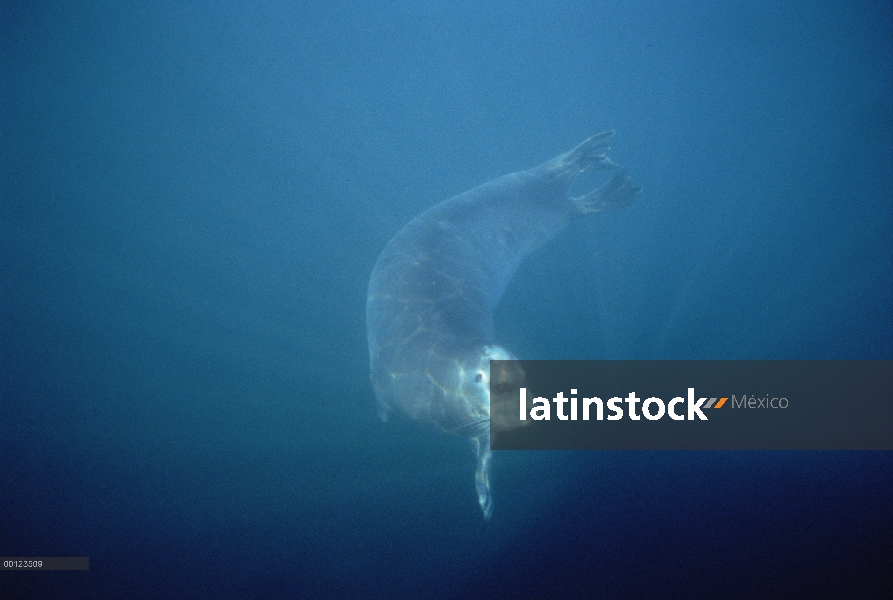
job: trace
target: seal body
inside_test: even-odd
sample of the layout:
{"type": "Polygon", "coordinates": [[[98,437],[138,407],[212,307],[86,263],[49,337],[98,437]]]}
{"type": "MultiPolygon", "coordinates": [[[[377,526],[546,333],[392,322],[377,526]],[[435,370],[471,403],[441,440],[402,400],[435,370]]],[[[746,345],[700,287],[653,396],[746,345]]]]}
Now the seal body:
{"type": "Polygon", "coordinates": [[[373,270],[367,296],[367,321],[371,377],[382,419],[398,414],[471,439],[477,455],[476,488],[484,517],[489,518],[492,508],[489,480],[491,404],[494,427],[500,425],[497,412],[498,398],[491,398],[491,389],[508,401],[516,398],[524,377],[521,371],[490,373],[489,360],[516,358],[495,343],[492,314],[522,259],[561,233],[573,217],[627,203],[638,193],[622,169],[604,185],[583,196],[571,197],[567,193],[578,172],[618,167],[606,155],[612,131],[591,137],[574,149],[532,169],[503,176],[433,206],[402,228],[383,250],[373,270]]]}

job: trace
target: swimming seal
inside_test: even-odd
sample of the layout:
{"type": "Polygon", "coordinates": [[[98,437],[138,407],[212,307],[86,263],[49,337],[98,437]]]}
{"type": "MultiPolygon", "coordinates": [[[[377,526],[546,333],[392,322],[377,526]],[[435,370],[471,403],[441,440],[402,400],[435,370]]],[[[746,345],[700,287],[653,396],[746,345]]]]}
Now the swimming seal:
{"type": "Polygon", "coordinates": [[[640,190],[633,186],[622,168],[603,186],[581,196],[568,196],[569,188],[580,171],[619,168],[606,155],[613,132],[603,132],[588,139],[575,148],[532,169],[503,176],[433,206],[404,226],[384,248],[374,267],[369,284],[366,310],[371,377],[381,417],[386,420],[394,413],[470,439],[477,454],[475,481],[479,503],[486,519],[493,512],[489,481],[491,418],[495,427],[503,426],[497,406],[516,406],[493,398],[491,415],[491,388],[507,399],[518,399],[518,387],[525,385],[522,371],[491,373],[489,360],[515,358],[510,352],[495,344],[492,314],[522,259],[558,235],[574,217],[628,204],[640,190]]]}

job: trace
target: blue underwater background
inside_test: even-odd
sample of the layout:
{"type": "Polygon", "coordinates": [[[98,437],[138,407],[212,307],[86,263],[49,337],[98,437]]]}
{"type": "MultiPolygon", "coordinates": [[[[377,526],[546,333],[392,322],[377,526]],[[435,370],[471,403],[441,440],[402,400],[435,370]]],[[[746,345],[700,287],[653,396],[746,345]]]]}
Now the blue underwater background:
{"type": "MultiPolygon", "coordinates": [[[[583,2],[79,2],[0,2],[0,556],[90,556],[89,572],[0,572],[0,599],[46,598],[889,597],[893,588],[893,452],[497,452],[493,460],[494,517],[483,521],[473,489],[474,458],[467,442],[405,422],[379,422],[369,379],[364,310],[367,281],[378,253],[399,228],[428,206],[495,177],[534,166],[604,129],[617,130],[611,155],[645,191],[625,210],[585,218],[523,264],[495,316],[499,343],[525,359],[893,359],[893,10],[887,1],[583,2]]],[[[578,182],[582,192],[603,180],[596,174],[578,182]]]]}

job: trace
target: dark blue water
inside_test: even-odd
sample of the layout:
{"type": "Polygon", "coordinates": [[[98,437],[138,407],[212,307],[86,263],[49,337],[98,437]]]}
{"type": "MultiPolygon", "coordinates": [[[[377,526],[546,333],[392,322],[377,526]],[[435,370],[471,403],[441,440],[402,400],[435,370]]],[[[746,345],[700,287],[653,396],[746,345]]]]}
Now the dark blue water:
{"type": "Polygon", "coordinates": [[[863,452],[496,453],[493,467],[494,519],[482,521],[472,486],[473,456],[466,443],[407,423],[379,423],[368,375],[364,314],[367,279],[380,249],[403,224],[433,203],[494,177],[538,164],[601,130],[616,129],[613,156],[645,190],[632,207],[582,221],[522,266],[496,317],[500,343],[523,358],[662,359],[893,359],[893,13],[889,2],[468,3],[28,2],[0,4],[0,551],[3,556],[90,556],[89,572],[0,573],[0,598],[532,597],[585,595],[611,597],[869,597],[893,590],[893,454],[863,452]]]}

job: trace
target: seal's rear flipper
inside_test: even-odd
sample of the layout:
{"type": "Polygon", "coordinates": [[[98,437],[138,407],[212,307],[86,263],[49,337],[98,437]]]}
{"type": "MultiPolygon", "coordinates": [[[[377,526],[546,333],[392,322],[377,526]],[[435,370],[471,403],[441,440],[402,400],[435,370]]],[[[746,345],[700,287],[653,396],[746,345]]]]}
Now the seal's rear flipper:
{"type": "Polygon", "coordinates": [[[572,202],[581,214],[604,211],[604,210],[626,206],[641,192],[641,188],[633,186],[627,175],[628,170],[624,169],[613,176],[608,182],[596,189],[584,195],[571,198],[572,202]]]}
{"type": "Polygon", "coordinates": [[[609,169],[618,166],[605,155],[610,149],[610,141],[615,131],[607,131],[592,136],[571,150],[548,161],[542,167],[557,176],[567,178],[569,184],[578,173],[594,168],[601,169],[609,169]]]}
{"type": "Polygon", "coordinates": [[[490,490],[489,475],[492,453],[490,447],[490,441],[489,434],[484,434],[479,437],[471,439],[472,444],[475,449],[478,461],[477,468],[475,474],[475,484],[479,502],[483,515],[486,520],[490,519],[492,512],[492,499],[490,490]]]}

